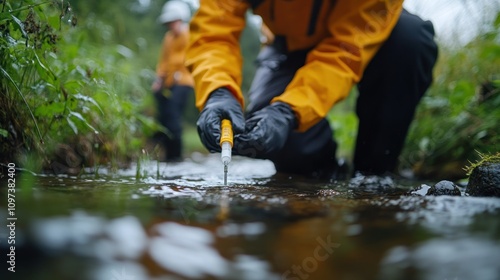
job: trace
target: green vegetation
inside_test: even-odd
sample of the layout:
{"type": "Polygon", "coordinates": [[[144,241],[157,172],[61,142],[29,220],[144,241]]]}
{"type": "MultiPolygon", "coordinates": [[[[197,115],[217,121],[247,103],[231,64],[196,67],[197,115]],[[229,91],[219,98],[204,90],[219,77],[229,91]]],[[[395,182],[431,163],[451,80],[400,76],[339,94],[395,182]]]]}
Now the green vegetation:
{"type": "Polygon", "coordinates": [[[428,93],[423,99],[418,111],[402,157],[405,167],[412,167],[418,176],[426,178],[462,178],[467,177],[463,169],[469,161],[474,161],[478,159],[478,152],[482,154],[493,154],[500,151],[500,109],[500,35],[500,12],[491,25],[490,29],[480,34],[466,46],[459,48],[447,48],[441,47],[439,60],[435,72],[435,81],[428,93]]]}
{"type": "Polygon", "coordinates": [[[92,17],[84,19],[77,17],[68,2],[52,1],[44,2],[32,0],[28,1],[4,1],[2,7],[0,32],[1,102],[0,129],[2,140],[0,148],[3,160],[13,160],[17,155],[29,152],[38,154],[45,166],[50,165],[58,151],[62,151],[61,168],[77,168],[84,164],[96,164],[129,160],[140,147],[140,138],[145,128],[154,129],[154,120],[138,113],[137,103],[147,95],[152,73],[138,53],[138,46],[135,50],[123,45],[109,42],[115,30],[106,23],[92,17]],[[70,160],[66,154],[74,155],[70,160]]]}
{"type": "Polygon", "coordinates": [[[357,135],[358,119],[354,111],[356,100],[358,93],[355,87],[353,89],[347,98],[334,106],[327,117],[334,132],[334,137],[338,144],[337,157],[352,160],[356,137],[357,135]]]}

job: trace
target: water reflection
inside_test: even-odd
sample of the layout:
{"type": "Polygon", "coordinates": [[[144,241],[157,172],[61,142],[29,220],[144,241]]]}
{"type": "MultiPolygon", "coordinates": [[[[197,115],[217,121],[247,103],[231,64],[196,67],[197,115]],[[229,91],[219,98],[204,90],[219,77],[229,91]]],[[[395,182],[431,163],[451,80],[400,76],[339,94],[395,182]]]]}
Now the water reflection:
{"type": "Polygon", "coordinates": [[[183,225],[176,222],[160,222],[149,225],[145,230],[137,218],[130,216],[107,220],[101,217],[92,216],[79,210],[68,217],[58,217],[38,220],[33,225],[32,232],[35,237],[36,244],[48,255],[70,253],[100,260],[102,263],[87,273],[90,278],[103,279],[110,276],[114,277],[125,276],[135,279],[148,279],[147,267],[153,271],[158,270],[155,274],[161,275],[167,273],[193,279],[203,279],[209,276],[226,279],[230,279],[242,274],[238,279],[269,279],[278,278],[271,272],[269,263],[252,255],[238,254],[225,259],[216,248],[216,238],[240,237],[251,238],[265,233],[266,227],[263,223],[256,222],[239,224],[233,223],[222,224],[211,231],[198,226],[183,225]],[[258,267],[259,275],[266,278],[255,278],[255,271],[258,267]]]}
{"type": "MultiPolygon", "coordinates": [[[[198,157],[184,163],[159,165],[161,177],[156,177],[155,162],[141,164],[143,177],[137,179],[135,167],[112,174],[102,168],[98,177],[94,174],[72,177],[36,176],[33,188],[17,203],[23,222],[18,228],[21,279],[291,279],[455,279],[500,279],[499,251],[500,227],[500,198],[488,198],[437,196],[422,196],[408,192],[413,187],[389,178],[357,178],[348,182],[318,182],[296,177],[276,175],[266,161],[234,159],[229,176],[230,186],[222,186],[222,166],[218,157],[198,157]]],[[[0,217],[5,221],[6,205],[0,204],[0,217]]],[[[0,229],[2,241],[6,235],[5,229],[0,229]]]]}
{"type": "Polygon", "coordinates": [[[149,253],[152,259],[165,270],[171,271],[180,275],[192,278],[201,278],[207,275],[221,277],[227,274],[230,266],[229,262],[220,255],[213,247],[214,237],[209,231],[199,228],[189,226],[185,226],[174,223],[163,223],[155,226],[154,230],[159,234],[150,240],[149,253]]]}
{"type": "Polygon", "coordinates": [[[440,238],[435,238],[412,247],[396,247],[390,250],[382,261],[382,268],[381,279],[403,279],[409,270],[416,271],[418,279],[498,279],[500,269],[498,265],[498,260],[500,257],[500,246],[497,242],[476,238],[465,237],[451,240],[440,238]]]}

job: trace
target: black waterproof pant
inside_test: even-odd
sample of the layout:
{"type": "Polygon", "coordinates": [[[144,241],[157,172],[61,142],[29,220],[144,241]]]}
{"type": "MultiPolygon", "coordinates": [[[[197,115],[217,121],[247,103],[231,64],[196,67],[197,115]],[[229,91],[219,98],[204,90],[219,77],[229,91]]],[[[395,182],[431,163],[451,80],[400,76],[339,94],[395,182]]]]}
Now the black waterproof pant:
{"type": "MultiPolygon", "coordinates": [[[[404,11],[390,36],[369,64],[358,86],[359,95],[357,100],[356,111],[359,121],[359,125],[354,157],[354,170],[372,174],[381,174],[395,171],[401,151],[418,103],[432,82],[432,71],[437,58],[438,49],[434,39],[434,31],[432,23],[404,11]]],[[[333,132],[327,120],[323,119],[304,133],[292,132],[282,150],[276,154],[270,155],[269,159],[273,161],[278,172],[292,173],[315,176],[329,169],[334,169],[337,165],[335,156],[337,145],[333,138],[333,132]]],[[[248,115],[267,106],[272,98],[281,94],[292,79],[299,68],[304,65],[307,51],[287,53],[278,37],[274,45],[263,48],[257,59],[258,67],[249,94],[248,115]]]]}
{"type": "Polygon", "coordinates": [[[159,133],[156,137],[157,139],[166,151],[165,160],[168,161],[177,161],[182,159],[182,118],[185,106],[190,94],[193,92],[193,88],[188,86],[176,85],[169,88],[170,96],[166,97],[161,92],[155,93],[155,97],[157,104],[157,112],[158,110],[157,118],[160,124],[164,126],[168,130],[169,134],[159,133]]]}

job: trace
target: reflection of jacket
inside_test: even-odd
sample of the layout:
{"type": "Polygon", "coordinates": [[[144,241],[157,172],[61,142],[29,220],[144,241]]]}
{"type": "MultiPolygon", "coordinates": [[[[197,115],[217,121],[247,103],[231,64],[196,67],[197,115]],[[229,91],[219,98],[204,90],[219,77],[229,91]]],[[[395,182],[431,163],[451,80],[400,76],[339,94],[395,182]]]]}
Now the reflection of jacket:
{"type": "Polygon", "coordinates": [[[187,31],[177,36],[170,31],[167,32],[164,37],[159,61],[156,72],[158,77],[165,78],[164,87],[170,87],[175,84],[180,85],[193,86],[194,82],[192,76],[184,65],[185,53],[189,39],[189,32],[187,31]]]}
{"type": "Polygon", "coordinates": [[[313,48],[307,58],[307,62],[297,73],[283,94],[273,99],[273,101],[282,101],[291,105],[299,120],[299,131],[306,130],[323,118],[334,104],[347,96],[353,84],[359,81],[365,68],[380,46],[386,40],[401,14],[403,0],[246,0],[201,0],[200,7],[191,22],[191,37],[186,62],[194,76],[197,103],[198,109],[203,107],[210,92],[222,86],[229,88],[243,105],[243,98],[240,88],[242,59],[239,52],[238,39],[244,26],[245,11],[250,8],[263,18],[264,22],[276,36],[284,37],[289,51],[313,48]]]}

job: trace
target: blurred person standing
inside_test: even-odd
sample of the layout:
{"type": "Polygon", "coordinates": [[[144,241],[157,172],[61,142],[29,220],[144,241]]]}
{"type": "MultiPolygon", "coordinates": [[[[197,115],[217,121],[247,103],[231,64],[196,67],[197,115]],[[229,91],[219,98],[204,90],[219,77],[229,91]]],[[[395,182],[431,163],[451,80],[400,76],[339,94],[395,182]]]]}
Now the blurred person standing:
{"type": "Polygon", "coordinates": [[[193,78],[184,65],[185,53],[189,39],[189,29],[188,22],[191,16],[191,10],[188,4],[184,2],[176,0],[172,0],[165,3],[158,21],[167,28],[163,41],[156,72],[156,78],[152,85],[152,89],[157,103],[157,118],[161,125],[167,129],[168,134],[161,132],[158,136],[160,144],[166,151],[165,156],[159,160],[170,162],[182,161],[182,117],[189,95],[193,94],[193,78]]]}

